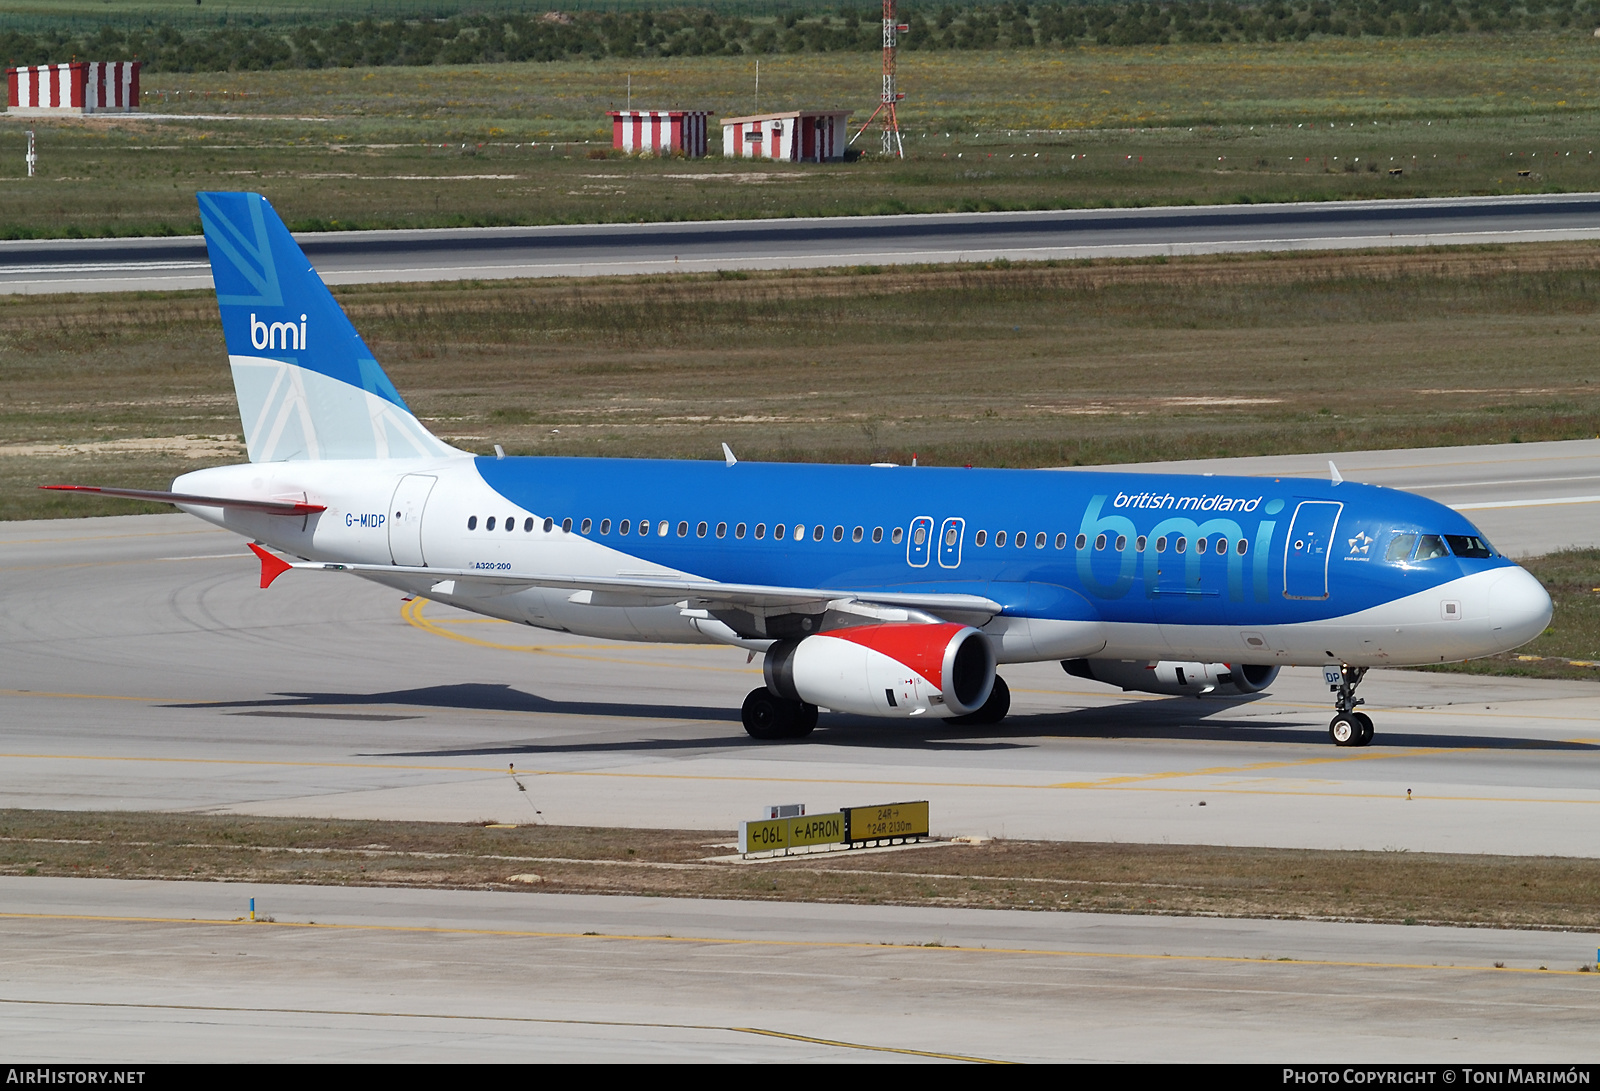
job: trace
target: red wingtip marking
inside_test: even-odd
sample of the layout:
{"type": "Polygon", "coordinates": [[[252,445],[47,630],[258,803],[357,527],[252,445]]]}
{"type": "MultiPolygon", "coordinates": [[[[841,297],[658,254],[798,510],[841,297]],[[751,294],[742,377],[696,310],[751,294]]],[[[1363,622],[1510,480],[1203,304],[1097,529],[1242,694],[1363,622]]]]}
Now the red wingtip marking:
{"type": "Polygon", "coordinates": [[[249,549],[261,560],[262,568],[259,586],[263,589],[267,589],[275,579],[283,573],[291,569],[292,565],[254,543],[249,543],[249,549]]]}

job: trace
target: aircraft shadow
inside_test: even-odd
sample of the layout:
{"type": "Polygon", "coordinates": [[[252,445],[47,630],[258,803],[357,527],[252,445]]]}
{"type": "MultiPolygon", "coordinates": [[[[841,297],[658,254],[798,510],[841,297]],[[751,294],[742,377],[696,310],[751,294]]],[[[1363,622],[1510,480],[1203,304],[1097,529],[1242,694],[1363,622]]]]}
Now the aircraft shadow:
{"type": "Polygon", "coordinates": [[[164,706],[169,708],[295,712],[378,705],[399,705],[430,709],[528,713],[649,719],[739,720],[738,709],[725,706],[665,706],[631,702],[565,701],[548,699],[504,684],[465,683],[371,693],[333,692],[280,692],[268,698],[251,700],[183,703],[164,706]]]}
{"type": "MultiPolygon", "coordinates": [[[[1003,723],[991,726],[959,725],[939,720],[886,721],[844,714],[824,713],[813,736],[787,744],[753,740],[740,729],[714,737],[515,743],[394,752],[389,757],[509,757],[521,755],[693,751],[726,747],[825,744],[834,746],[927,751],[1001,751],[1032,747],[1049,738],[1331,745],[1326,729],[1298,724],[1280,726],[1227,715],[1261,698],[1255,695],[1203,703],[1186,698],[1008,716],[1003,723]]],[[[328,692],[284,692],[257,700],[171,704],[171,708],[234,710],[233,715],[303,716],[308,719],[378,719],[354,715],[336,716],[332,710],[376,706],[409,706],[421,709],[530,713],[646,721],[718,721],[738,724],[738,709],[728,706],[666,706],[637,702],[571,701],[549,699],[505,684],[465,683],[372,693],[328,692]]],[[[1557,751],[1600,751],[1598,744],[1550,739],[1386,730],[1380,709],[1373,747],[1557,751]]]]}

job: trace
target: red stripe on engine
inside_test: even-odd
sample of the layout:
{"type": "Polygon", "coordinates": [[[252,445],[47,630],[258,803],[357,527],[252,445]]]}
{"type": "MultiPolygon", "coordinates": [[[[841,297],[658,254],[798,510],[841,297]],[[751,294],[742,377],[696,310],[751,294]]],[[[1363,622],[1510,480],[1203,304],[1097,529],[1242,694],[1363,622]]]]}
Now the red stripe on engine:
{"type": "Polygon", "coordinates": [[[966,627],[953,623],[920,624],[916,623],[885,623],[832,630],[822,635],[859,644],[894,659],[915,671],[942,692],[944,688],[942,675],[945,652],[952,638],[966,627]]]}

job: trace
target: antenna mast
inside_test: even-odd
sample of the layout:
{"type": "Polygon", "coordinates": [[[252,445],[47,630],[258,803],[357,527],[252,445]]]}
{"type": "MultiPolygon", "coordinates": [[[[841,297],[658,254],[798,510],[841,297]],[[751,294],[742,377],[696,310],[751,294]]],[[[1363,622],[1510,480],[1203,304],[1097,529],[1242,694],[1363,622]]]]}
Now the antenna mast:
{"type": "Polygon", "coordinates": [[[869,119],[849,142],[853,144],[877,119],[882,118],[881,153],[886,156],[896,155],[903,160],[904,150],[897,115],[897,102],[905,97],[896,88],[896,56],[898,35],[909,31],[909,25],[897,23],[895,5],[897,0],[883,0],[883,39],[882,86],[880,102],[869,119]]]}

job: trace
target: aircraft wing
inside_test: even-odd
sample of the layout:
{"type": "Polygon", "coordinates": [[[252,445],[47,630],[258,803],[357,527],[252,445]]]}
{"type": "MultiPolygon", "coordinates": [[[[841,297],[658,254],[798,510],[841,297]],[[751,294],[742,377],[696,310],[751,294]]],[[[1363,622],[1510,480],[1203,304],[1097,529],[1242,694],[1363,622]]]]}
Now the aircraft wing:
{"type": "Polygon", "coordinates": [[[266,569],[274,567],[271,578],[288,569],[343,571],[364,575],[429,579],[439,594],[503,593],[531,587],[556,588],[589,595],[578,600],[596,605],[632,606],[665,605],[686,600],[707,604],[784,611],[813,604],[818,610],[841,599],[924,610],[936,614],[952,613],[998,615],[1003,605],[985,596],[928,592],[898,592],[841,588],[803,588],[644,576],[594,576],[590,575],[490,573],[468,570],[323,562],[284,562],[251,544],[264,563],[263,586],[271,582],[266,569]]]}

